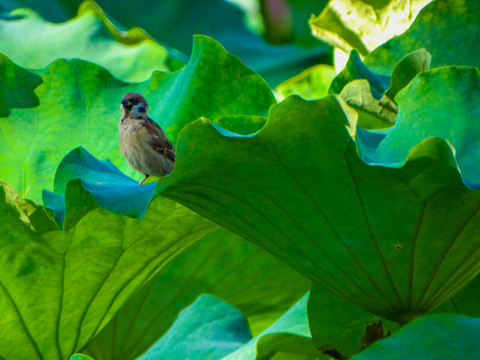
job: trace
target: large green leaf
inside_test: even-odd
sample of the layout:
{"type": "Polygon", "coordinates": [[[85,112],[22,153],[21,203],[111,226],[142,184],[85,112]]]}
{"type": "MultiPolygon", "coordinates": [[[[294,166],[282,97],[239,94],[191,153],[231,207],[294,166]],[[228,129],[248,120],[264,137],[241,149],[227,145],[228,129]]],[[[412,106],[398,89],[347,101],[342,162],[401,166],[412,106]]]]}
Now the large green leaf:
{"type": "Polygon", "coordinates": [[[401,34],[408,28],[422,8],[432,0],[375,0],[365,1],[343,0],[331,0],[319,16],[310,18],[310,25],[315,36],[324,41],[342,49],[348,53],[353,49],[357,49],[364,56],[381,44],[395,36],[401,34]]]}
{"type": "Polygon", "coordinates": [[[480,333],[480,319],[466,317],[455,315],[430,315],[417,320],[406,326],[393,336],[373,344],[370,348],[353,358],[356,360],[393,360],[416,359],[432,360],[451,359],[478,359],[480,356],[480,346],[478,340],[480,333]]]}
{"type": "Polygon", "coordinates": [[[424,7],[410,28],[403,34],[390,40],[372,52],[365,60],[366,64],[375,71],[384,74],[390,74],[398,62],[405,56],[415,50],[422,48],[428,49],[432,56],[431,68],[449,65],[461,65],[480,66],[480,51],[478,45],[478,25],[480,21],[480,3],[476,1],[454,0],[436,0],[424,7]]]}
{"type": "MultiPolygon", "coordinates": [[[[314,285],[311,290],[308,305],[308,317],[313,340],[319,349],[326,353],[333,355],[338,359],[349,358],[379,340],[392,335],[399,329],[399,325],[378,317],[342,300],[342,299],[319,287],[314,285]]],[[[480,277],[477,276],[463,289],[449,300],[436,309],[434,313],[450,313],[476,317],[480,316],[480,277]]],[[[412,357],[405,354],[406,359],[412,357]]]]}
{"type": "Polygon", "coordinates": [[[31,216],[27,223],[25,219],[32,211],[19,212],[19,207],[12,204],[13,199],[19,199],[11,194],[6,198],[1,186],[0,203],[1,220],[0,225],[0,260],[3,265],[0,271],[0,357],[8,359],[66,359],[80,350],[95,337],[125,303],[134,294],[166,264],[174,259],[179,253],[219,227],[199,217],[184,207],[164,198],[157,198],[150,204],[149,213],[141,220],[135,220],[108,213],[102,209],[91,210],[65,237],[59,230],[47,230],[47,225],[39,226],[39,221],[51,222],[46,216],[34,216],[38,209],[31,216]]]}
{"type": "MultiPolygon", "coordinates": [[[[130,85],[115,79],[104,69],[94,64],[78,60],[57,60],[47,68],[38,72],[42,77],[43,83],[35,89],[40,102],[39,106],[26,109],[11,109],[11,114],[0,122],[0,173],[5,181],[9,182],[25,196],[39,202],[42,189],[51,189],[54,172],[62,157],[75,147],[82,146],[99,159],[109,159],[128,175],[134,174],[118,150],[118,134],[119,102],[125,92],[134,91],[142,93],[150,103],[150,116],[163,126],[171,140],[175,142],[177,134],[185,125],[201,116],[212,118],[235,115],[265,115],[275,100],[267,84],[256,74],[244,66],[238,58],[230,55],[215,40],[200,36],[195,38],[195,46],[187,66],[178,72],[167,74],[156,71],[151,79],[143,83],[130,85]],[[210,81],[215,75],[215,82],[210,81]]],[[[5,82],[0,84],[1,90],[10,93],[25,91],[38,85],[36,77],[25,75],[23,70],[13,71],[8,70],[13,66],[10,62],[5,71],[5,82]]],[[[13,103],[11,107],[35,106],[30,102],[23,106],[13,103]]],[[[3,57],[5,63],[9,62],[3,57]]]]}
{"type": "Polygon", "coordinates": [[[41,69],[60,58],[72,59],[76,58],[94,62],[108,69],[115,77],[125,81],[136,82],[148,80],[154,71],[169,71],[177,68],[167,49],[161,46],[139,29],[133,29],[128,32],[121,32],[114,27],[100,9],[93,2],[86,2],[79,8],[79,15],[67,22],[59,24],[51,23],[44,20],[31,10],[25,9],[18,10],[0,20],[0,50],[18,65],[27,68],[41,69]]]}
{"type": "Polygon", "coordinates": [[[113,360],[132,359],[141,354],[160,338],[174,321],[180,309],[184,308],[202,293],[214,294],[232,304],[244,313],[248,320],[253,334],[257,334],[269,326],[276,320],[296,301],[308,290],[309,281],[266,252],[224,229],[218,229],[190,248],[167,266],[126,304],[88,347],[84,352],[90,354],[97,360],[113,360]]]}
{"type": "Polygon", "coordinates": [[[411,150],[409,161],[400,169],[368,166],[358,157],[356,147],[345,128],[346,119],[336,99],[332,97],[309,103],[293,97],[270,109],[268,124],[254,137],[223,136],[205,120],[192,123],[184,129],[177,145],[178,159],[174,173],[161,181],[156,188],[166,196],[180,202],[265,248],[314,281],[354,304],[383,317],[403,322],[428,312],[453,295],[480,270],[479,254],[473,251],[479,244],[472,235],[479,227],[476,214],[480,206],[480,196],[465,187],[455,167],[450,149],[443,141],[434,138],[411,150]],[[210,147],[199,150],[205,141],[210,147]],[[455,218],[451,217],[450,209],[455,209],[455,218]]]}

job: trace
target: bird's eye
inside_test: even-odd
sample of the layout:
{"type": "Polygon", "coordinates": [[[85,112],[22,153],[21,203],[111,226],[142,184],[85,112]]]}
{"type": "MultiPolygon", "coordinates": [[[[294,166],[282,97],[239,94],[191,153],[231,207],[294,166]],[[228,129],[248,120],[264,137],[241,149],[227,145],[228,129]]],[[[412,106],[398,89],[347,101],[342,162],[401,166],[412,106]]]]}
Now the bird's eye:
{"type": "Polygon", "coordinates": [[[142,104],[140,104],[137,108],[138,111],[143,113],[144,111],[145,113],[146,109],[144,105],[142,104]]]}

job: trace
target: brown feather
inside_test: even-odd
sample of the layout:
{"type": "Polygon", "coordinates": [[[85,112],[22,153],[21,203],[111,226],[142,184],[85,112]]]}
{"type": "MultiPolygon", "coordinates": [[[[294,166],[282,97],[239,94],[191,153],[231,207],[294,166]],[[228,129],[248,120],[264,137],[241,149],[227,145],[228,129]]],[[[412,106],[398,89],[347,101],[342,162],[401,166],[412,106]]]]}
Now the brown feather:
{"type": "Polygon", "coordinates": [[[163,131],[156,122],[149,118],[147,118],[146,121],[149,126],[146,127],[147,131],[152,137],[151,145],[155,150],[164,155],[171,160],[175,162],[175,150],[173,145],[166,137],[163,131]]]}

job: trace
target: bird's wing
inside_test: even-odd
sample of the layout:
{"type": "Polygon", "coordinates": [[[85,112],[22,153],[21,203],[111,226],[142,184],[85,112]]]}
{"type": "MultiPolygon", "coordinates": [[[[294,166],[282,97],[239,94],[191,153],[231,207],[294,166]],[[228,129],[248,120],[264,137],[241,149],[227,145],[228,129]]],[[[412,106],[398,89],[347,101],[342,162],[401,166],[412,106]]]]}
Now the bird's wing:
{"type": "Polygon", "coordinates": [[[151,137],[151,144],[154,149],[165,156],[172,161],[175,161],[175,149],[173,145],[167,138],[165,134],[159,125],[151,119],[149,117],[146,122],[147,124],[146,128],[148,132],[151,137]]]}

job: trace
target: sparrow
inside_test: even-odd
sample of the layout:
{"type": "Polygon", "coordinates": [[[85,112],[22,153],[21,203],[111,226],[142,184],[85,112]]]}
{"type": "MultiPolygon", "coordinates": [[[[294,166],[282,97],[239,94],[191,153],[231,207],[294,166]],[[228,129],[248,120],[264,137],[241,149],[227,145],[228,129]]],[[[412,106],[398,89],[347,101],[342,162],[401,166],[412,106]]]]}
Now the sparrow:
{"type": "Polygon", "coordinates": [[[132,168],[144,174],[144,179],[139,182],[139,186],[151,175],[159,177],[165,176],[173,171],[175,159],[175,148],[167,138],[161,127],[154,121],[148,117],[148,104],[142,95],[130,92],[123,96],[120,107],[122,114],[119,125],[119,137],[120,151],[132,168]]]}

